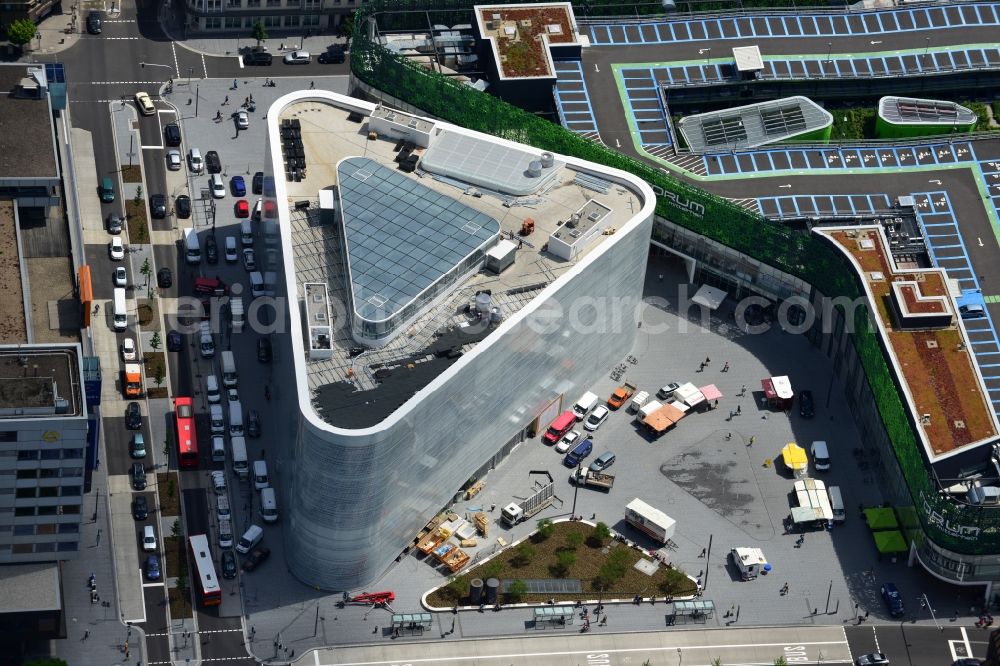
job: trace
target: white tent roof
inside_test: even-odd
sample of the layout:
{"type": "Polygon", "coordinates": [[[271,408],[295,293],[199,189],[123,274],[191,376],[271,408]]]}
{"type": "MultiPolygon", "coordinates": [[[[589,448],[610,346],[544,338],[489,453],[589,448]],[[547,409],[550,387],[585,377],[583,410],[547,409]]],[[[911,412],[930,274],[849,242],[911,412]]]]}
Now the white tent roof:
{"type": "Polygon", "coordinates": [[[720,306],[727,296],[726,292],[720,289],[706,285],[702,285],[696,293],[692,300],[695,303],[707,307],[712,310],[716,309],[720,306]]]}

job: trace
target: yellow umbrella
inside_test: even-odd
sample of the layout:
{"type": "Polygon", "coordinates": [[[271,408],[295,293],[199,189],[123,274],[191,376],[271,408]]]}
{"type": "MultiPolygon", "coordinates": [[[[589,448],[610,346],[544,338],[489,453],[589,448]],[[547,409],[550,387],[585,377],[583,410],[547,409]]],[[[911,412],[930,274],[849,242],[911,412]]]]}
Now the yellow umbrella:
{"type": "Polygon", "coordinates": [[[806,451],[793,442],[786,445],[781,451],[784,464],[790,469],[794,471],[799,471],[807,469],[808,461],[806,451]]]}

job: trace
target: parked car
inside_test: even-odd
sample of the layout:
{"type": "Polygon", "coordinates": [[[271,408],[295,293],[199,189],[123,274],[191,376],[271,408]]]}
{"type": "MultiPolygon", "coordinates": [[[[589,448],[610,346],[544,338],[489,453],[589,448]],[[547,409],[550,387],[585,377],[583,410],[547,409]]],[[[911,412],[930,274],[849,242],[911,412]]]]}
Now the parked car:
{"type": "Polygon", "coordinates": [[[131,505],[132,515],[135,521],[145,521],[148,517],[148,503],[145,495],[135,495],[131,505]]]}
{"type": "Polygon", "coordinates": [[[895,618],[902,617],[905,613],[904,606],[901,595],[894,583],[890,582],[886,582],[881,587],[881,594],[891,616],[895,618]]]}
{"type": "Polygon", "coordinates": [[[215,151],[208,151],[205,156],[205,160],[206,168],[209,174],[214,174],[221,173],[222,169],[221,165],[221,161],[217,152],[215,151]]]}
{"type": "Polygon", "coordinates": [[[227,579],[235,578],[238,572],[238,569],[236,557],[233,551],[228,549],[223,551],[220,566],[222,572],[222,576],[227,579]]]}
{"type": "Polygon", "coordinates": [[[982,304],[966,304],[959,307],[960,316],[964,319],[972,319],[981,318],[986,316],[986,310],[982,304]]]}
{"type": "Polygon", "coordinates": [[[167,146],[176,147],[181,145],[181,134],[179,126],[175,123],[170,123],[164,127],[164,138],[167,146]]]}
{"type": "Polygon", "coordinates": [[[121,238],[116,236],[117,237],[112,238],[109,244],[109,254],[111,259],[115,261],[120,261],[124,260],[125,251],[123,243],[121,238]]]}
{"type": "Polygon", "coordinates": [[[263,363],[269,363],[272,358],[272,349],[270,341],[267,337],[259,337],[257,345],[257,356],[259,361],[263,363]]]}
{"type": "Polygon", "coordinates": [[[114,235],[121,234],[123,229],[123,219],[115,214],[109,214],[106,219],[106,228],[109,233],[114,235]]]}
{"type": "Polygon", "coordinates": [[[141,429],[141,412],[139,402],[132,401],[127,404],[125,412],[125,418],[126,428],[130,430],[137,430],[141,429]]]}
{"type": "Polygon", "coordinates": [[[815,405],[813,395],[810,390],[802,390],[799,394],[799,413],[802,418],[813,418],[815,414],[815,405]]]}
{"type": "Polygon", "coordinates": [[[245,179],[240,175],[236,175],[231,178],[230,186],[233,196],[242,197],[246,195],[245,179]]]}
{"type": "Polygon", "coordinates": [[[318,56],[318,62],[324,64],[337,64],[345,62],[345,53],[342,47],[338,45],[331,45],[326,51],[318,56]]]}
{"type": "Polygon", "coordinates": [[[587,418],[584,423],[584,428],[589,431],[596,431],[604,422],[609,416],[610,412],[605,405],[598,405],[587,418]]]}
{"type": "Polygon", "coordinates": [[[86,22],[87,32],[93,35],[97,35],[102,33],[102,21],[100,12],[96,11],[92,11],[87,14],[86,22]]]}
{"type": "Polygon", "coordinates": [[[205,243],[206,259],[209,264],[218,264],[218,252],[217,241],[213,235],[208,235],[205,239],[205,243]]]}
{"type": "Polygon", "coordinates": [[[886,666],[890,663],[887,657],[882,653],[876,652],[858,656],[855,662],[856,666],[886,666]]]}
{"type": "Polygon", "coordinates": [[[612,466],[616,459],[615,454],[610,451],[606,451],[599,456],[589,465],[589,469],[594,472],[601,472],[612,466]]]}
{"type": "Polygon", "coordinates": [[[243,264],[246,271],[251,272],[256,270],[255,251],[251,248],[245,248],[242,253],[243,255],[243,264]]]}
{"type": "Polygon", "coordinates": [[[168,288],[172,286],[172,271],[167,267],[162,267],[157,272],[157,283],[159,288],[168,288]]]}
{"type": "Polygon", "coordinates": [[[236,218],[248,218],[250,214],[249,205],[246,199],[240,199],[235,202],[234,207],[234,214],[236,218]]]}
{"type": "Polygon", "coordinates": [[[247,572],[252,572],[270,556],[270,548],[262,547],[254,550],[246,557],[243,566],[243,570],[247,572]]]}
{"type": "Polygon", "coordinates": [[[277,206],[275,202],[269,199],[263,202],[263,214],[264,218],[269,219],[273,219],[277,217],[277,206]]]}
{"type": "Polygon", "coordinates": [[[262,192],[263,182],[264,176],[263,172],[255,172],[252,179],[252,194],[261,194],[262,192]]]}
{"type": "Polygon", "coordinates": [[[243,58],[244,65],[264,66],[272,64],[273,58],[272,54],[265,51],[252,51],[243,58]]]}
{"type": "Polygon", "coordinates": [[[127,272],[124,266],[119,266],[114,269],[113,274],[113,281],[115,286],[123,288],[127,286],[127,272]]]}
{"type": "Polygon", "coordinates": [[[214,174],[209,180],[210,189],[213,198],[220,199],[224,198],[226,195],[226,187],[221,177],[217,174],[214,174]]]}
{"type": "Polygon", "coordinates": [[[244,130],[249,129],[249,117],[247,111],[241,110],[234,113],[234,118],[237,129],[244,130]]]}
{"type": "Polygon", "coordinates": [[[129,455],[133,458],[145,458],[147,454],[143,433],[137,431],[133,436],[130,442],[129,449],[129,455]]]}
{"type": "Polygon", "coordinates": [[[175,149],[171,149],[166,152],[166,161],[168,170],[175,171],[181,170],[182,166],[182,159],[179,150],[175,149]]]}
{"type": "Polygon", "coordinates": [[[254,408],[248,411],[247,426],[247,435],[252,438],[256,438],[260,436],[261,432],[261,426],[259,414],[254,408]]]}
{"type": "Polygon", "coordinates": [[[156,109],[149,95],[145,92],[137,92],[134,97],[135,104],[140,113],[145,116],[151,116],[156,113],[156,109]]]}
{"type": "Polygon", "coordinates": [[[581,436],[580,431],[573,430],[564,435],[554,447],[557,453],[565,453],[571,449],[577,442],[581,436]]]}
{"type": "Polygon", "coordinates": [[[171,352],[177,352],[181,350],[183,342],[182,334],[175,330],[170,330],[167,335],[167,349],[171,352]]]}
{"type": "Polygon", "coordinates": [[[224,255],[226,263],[236,263],[239,259],[239,255],[237,247],[237,240],[235,236],[227,236],[224,241],[224,255]]]}
{"type": "Polygon", "coordinates": [[[176,216],[180,219],[187,219],[191,217],[191,201],[188,195],[178,195],[175,200],[175,210],[176,216]]]}
{"type": "Polygon", "coordinates": [[[131,472],[130,474],[132,485],[135,490],[144,490],[146,487],[146,482],[145,469],[143,464],[139,462],[134,462],[131,467],[131,472]]]}
{"type": "Polygon", "coordinates": [[[167,200],[165,195],[161,194],[153,194],[150,198],[150,202],[151,216],[156,219],[161,219],[166,217],[167,213],[167,200]]]}
{"type": "Polygon", "coordinates": [[[135,341],[132,337],[127,337],[123,339],[121,347],[121,353],[123,361],[135,361],[137,357],[137,351],[135,341]]]}
{"type": "Polygon", "coordinates": [[[145,575],[148,580],[153,581],[159,580],[161,576],[160,564],[157,555],[149,555],[146,559],[144,566],[145,575]]]}
{"type": "Polygon", "coordinates": [[[199,149],[190,147],[188,155],[188,163],[189,169],[192,173],[199,174],[203,172],[205,165],[203,158],[199,149]]]}
{"type": "Polygon", "coordinates": [[[311,60],[311,55],[306,51],[300,51],[296,50],[286,54],[283,59],[284,64],[308,64],[311,60]]]}

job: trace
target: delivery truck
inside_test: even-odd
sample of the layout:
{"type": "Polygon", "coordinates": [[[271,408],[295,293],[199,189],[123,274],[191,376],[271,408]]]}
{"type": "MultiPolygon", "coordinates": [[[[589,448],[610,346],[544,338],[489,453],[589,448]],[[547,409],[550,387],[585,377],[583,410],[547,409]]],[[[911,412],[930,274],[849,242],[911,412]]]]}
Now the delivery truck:
{"type": "Polygon", "coordinates": [[[524,493],[523,499],[515,496],[515,500],[502,508],[501,519],[508,527],[512,527],[523,521],[527,520],[554,503],[555,499],[553,477],[546,471],[531,470],[528,475],[537,477],[529,490],[524,493]]]}
{"type": "Polygon", "coordinates": [[[142,366],[137,363],[126,363],[123,373],[123,393],[126,398],[137,398],[142,396],[143,383],[142,376],[142,366]]]}
{"type": "Polygon", "coordinates": [[[675,530],[676,521],[663,512],[637,498],[626,505],[625,518],[626,523],[660,543],[665,544],[670,541],[675,530]]]}
{"type": "Polygon", "coordinates": [[[245,323],[245,318],[244,303],[242,297],[231,297],[229,302],[230,324],[233,333],[241,333],[245,323]]]}
{"type": "Polygon", "coordinates": [[[589,486],[609,491],[613,486],[615,478],[614,475],[601,472],[596,472],[589,469],[578,468],[570,477],[571,482],[581,486],[589,486]]]}
{"type": "Polygon", "coordinates": [[[629,406],[629,412],[636,413],[649,399],[649,393],[645,391],[639,391],[633,396],[629,406]]]}
{"type": "Polygon", "coordinates": [[[230,388],[236,387],[238,383],[238,377],[235,364],[234,353],[229,350],[221,351],[222,369],[222,382],[225,387],[230,388]]]}

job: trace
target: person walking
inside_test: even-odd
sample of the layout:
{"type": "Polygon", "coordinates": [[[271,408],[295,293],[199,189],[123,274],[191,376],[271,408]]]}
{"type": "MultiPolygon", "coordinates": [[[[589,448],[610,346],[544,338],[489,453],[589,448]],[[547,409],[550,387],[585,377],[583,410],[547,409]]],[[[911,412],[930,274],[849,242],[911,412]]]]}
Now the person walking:
{"type": "Polygon", "coordinates": [[[229,101],[229,97],[230,96],[226,95],[222,104],[223,105],[228,105],[229,101]]]}
{"type": "Polygon", "coordinates": [[[310,89],[315,89],[315,85],[314,81],[311,81],[310,84],[310,89]]]}
{"type": "Polygon", "coordinates": [[[741,415],[741,407],[739,404],[737,407],[736,413],[737,415],[741,415]]]}
{"type": "Polygon", "coordinates": [[[729,361],[725,362],[723,368],[722,367],[722,372],[728,372],[729,368],[729,361]]]}

